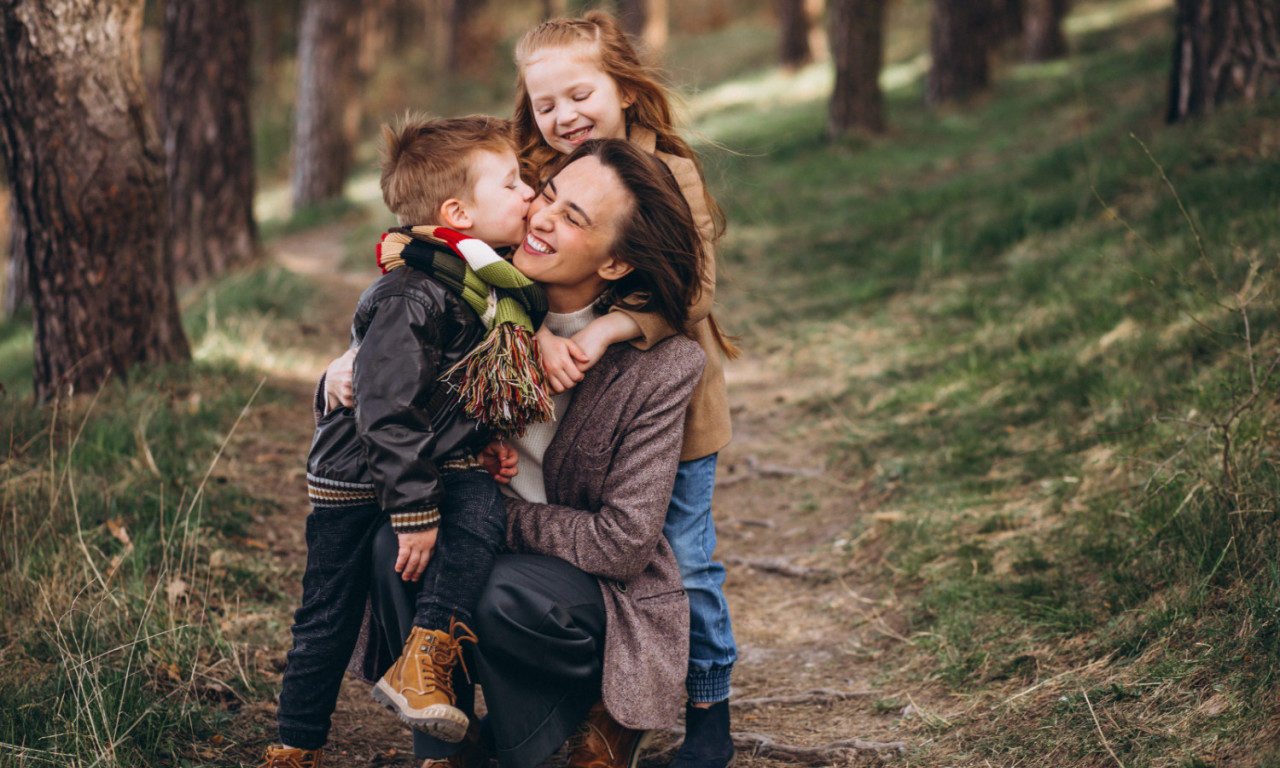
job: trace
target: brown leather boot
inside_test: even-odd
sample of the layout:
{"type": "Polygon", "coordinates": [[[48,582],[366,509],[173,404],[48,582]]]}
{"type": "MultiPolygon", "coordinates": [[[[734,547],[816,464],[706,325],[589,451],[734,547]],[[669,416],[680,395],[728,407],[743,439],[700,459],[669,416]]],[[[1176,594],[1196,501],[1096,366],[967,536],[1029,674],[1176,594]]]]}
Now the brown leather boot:
{"type": "Polygon", "coordinates": [[[455,696],[452,686],[452,671],[460,659],[460,640],[476,641],[476,636],[464,625],[454,620],[448,632],[414,627],[399,658],[374,687],[371,694],[375,700],[392,710],[413,729],[425,732],[447,742],[460,742],[468,727],[468,716],[455,706],[455,696]]]}
{"type": "Polygon", "coordinates": [[[323,762],[323,750],[307,750],[295,748],[275,747],[268,747],[260,768],[322,768],[323,762]]]}
{"type": "Polygon", "coordinates": [[[634,768],[641,752],[648,743],[652,732],[629,729],[616,722],[606,709],[602,701],[595,704],[570,740],[570,754],[566,768],[634,768]]]}

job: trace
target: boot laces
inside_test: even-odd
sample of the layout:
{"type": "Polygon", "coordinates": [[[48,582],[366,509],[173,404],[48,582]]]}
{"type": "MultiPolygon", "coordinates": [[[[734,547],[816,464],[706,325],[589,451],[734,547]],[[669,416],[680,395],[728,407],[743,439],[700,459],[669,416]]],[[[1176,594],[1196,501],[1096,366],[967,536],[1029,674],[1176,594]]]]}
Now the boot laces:
{"type": "Polygon", "coordinates": [[[456,663],[460,665],[469,683],[470,676],[461,653],[460,641],[477,642],[478,638],[466,625],[451,617],[449,629],[445,638],[440,638],[434,634],[428,634],[418,656],[419,670],[424,683],[435,685],[438,690],[447,691],[451,704],[454,698],[451,676],[452,667],[456,663]]]}

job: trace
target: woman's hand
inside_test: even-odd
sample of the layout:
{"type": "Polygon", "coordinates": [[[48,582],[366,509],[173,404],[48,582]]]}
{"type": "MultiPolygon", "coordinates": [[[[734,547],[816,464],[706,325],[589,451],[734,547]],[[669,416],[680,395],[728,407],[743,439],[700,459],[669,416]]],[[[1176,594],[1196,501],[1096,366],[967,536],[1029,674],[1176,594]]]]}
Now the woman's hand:
{"type": "Polygon", "coordinates": [[[402,580],[408,582],[414,582],[420,578],[428,564],[436,546],[438,531],[438,527],[425,531],[397,534],[399,543],[398,555],[395,565],[395,571],[401,574],[402,580]]]}
{"type": "Polygon", "coordinates": [[[518,454],[512,446],[504,441],[492,441],[481,452],[478,458],[484,468],[497,483],[504,484],[509,484],[512,478],[518,475],[518,454]]]}
{"type": "Polygon", "coordinates": [[[573,340],[556,336],[544,327],[538,330],[536,337],[540,347],[544,370],[552,393],[559,394],[573,388],[583,377],[581,365],[587,363],[589,358],[573,340]]]}
{"type": "Polygon", "coordinates": [[[356,354],[356,349],[349,349],[346,353],[332,361],[326,369],[325,376],[325,394],[328,411],[341,406],[354,407],[354,397],[352,385],[353,362],[356,354]]]}

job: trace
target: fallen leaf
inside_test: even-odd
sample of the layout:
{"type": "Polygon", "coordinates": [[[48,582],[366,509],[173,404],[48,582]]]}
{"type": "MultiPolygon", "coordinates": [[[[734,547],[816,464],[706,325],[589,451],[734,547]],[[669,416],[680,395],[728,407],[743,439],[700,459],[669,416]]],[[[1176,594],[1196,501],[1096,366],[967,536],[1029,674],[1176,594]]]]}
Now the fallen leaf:
{"type": "Polygon", "coordinates": [[[113,537],[128,548],[132,548],[131,538],[124,524],[114,518],[109,518],[106,522],[109,531],[113,537]]]}
{"type": "Polygon", "coordinates": [[[168,585],[166,591],[169,602],[174,602],[186,596],[189,589],[189,585],[181,579],[174,579],[168,585]]]}

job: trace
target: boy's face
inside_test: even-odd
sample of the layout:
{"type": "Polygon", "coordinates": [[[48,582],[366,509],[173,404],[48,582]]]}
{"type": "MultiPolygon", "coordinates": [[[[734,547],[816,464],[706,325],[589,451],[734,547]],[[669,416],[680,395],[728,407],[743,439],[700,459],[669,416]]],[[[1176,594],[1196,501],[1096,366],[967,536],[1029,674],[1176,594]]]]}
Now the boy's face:
{"type": "Polygon", "coordinates": [[[520,177],[518,160],[514,151],[499,152],[477,151],[472,154],[472,175],[476,180],[469,200],[463,201],[463,206],[472,221],[472,227],[467,230],[468,234],[481,240],[493,247],[502,247],[516,244],[524,240],[525,220],[534,192],[520,177]]]}

